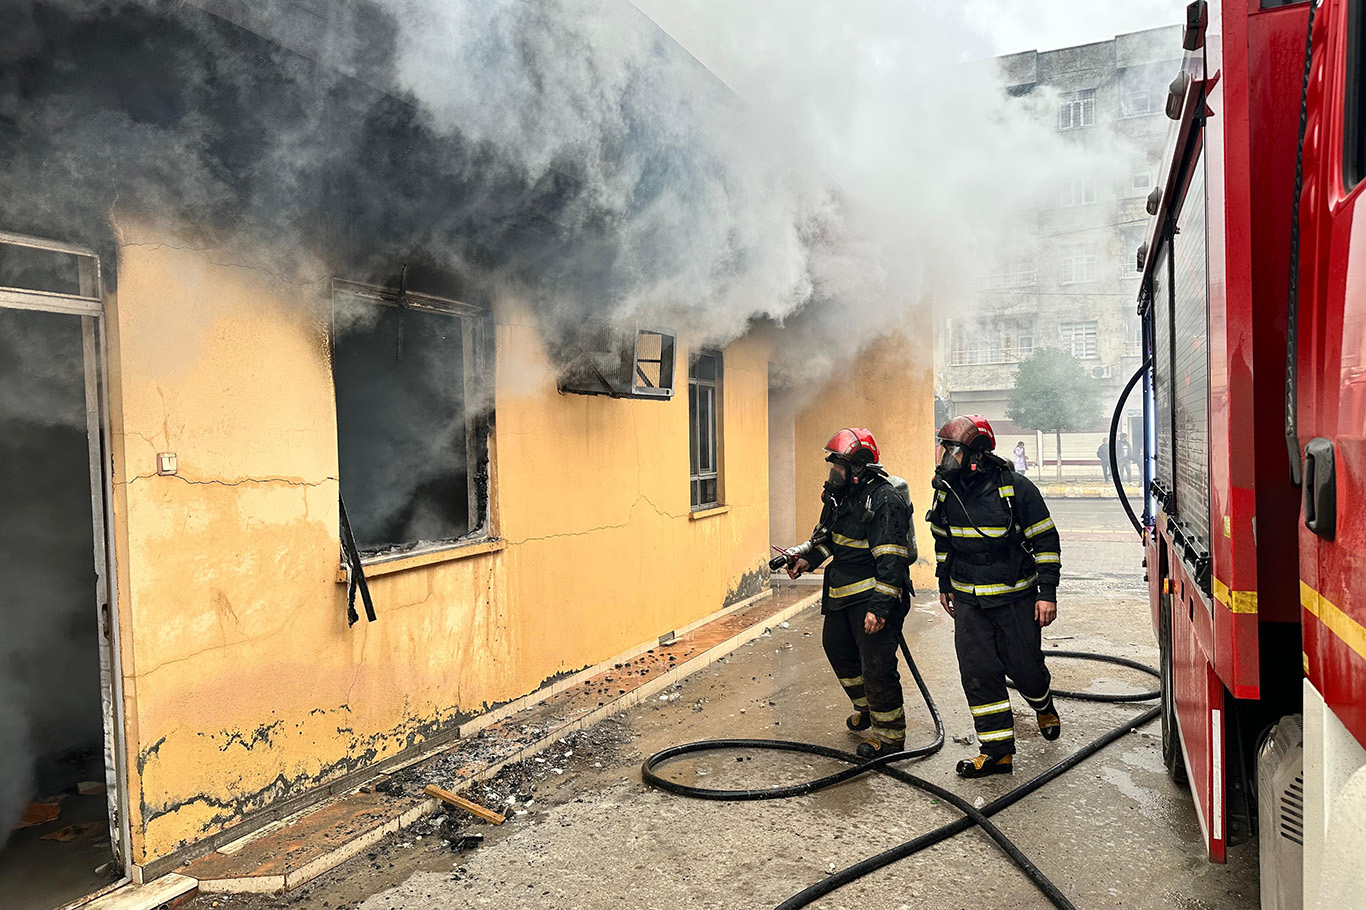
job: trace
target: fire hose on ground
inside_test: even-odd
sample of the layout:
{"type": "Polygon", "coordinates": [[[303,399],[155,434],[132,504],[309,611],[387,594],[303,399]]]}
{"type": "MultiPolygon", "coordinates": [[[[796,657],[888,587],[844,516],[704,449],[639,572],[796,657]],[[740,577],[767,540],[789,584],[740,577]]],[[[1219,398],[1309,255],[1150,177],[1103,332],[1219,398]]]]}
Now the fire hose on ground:
{"type": "MultiPolygon", "coordinates": [[[[899,646],[935,725],[935,740],[929,744],[866,761],[852,753],[820,745],[790,741],[755,739],[704,740],[671,747],[648,757],[642,767],[642,777],[649,786],[692,798],[725,801],[767,800],[810,794],[869,773],[878,773],[910,785],[958,809],[965,816],[829,875],[779,904],[777,910],[796,910],[874,871],[911,856],[974,827],[980,827],[1059,909],[1074,910],[1073,904],[990,819],[1133,730],[1158,718],[1161,708],[1156,706],[1109,731],[1058,763],[979,809],[953,792],[893,766],[898,762],[931,756],[941,750],[945,742],[945,727],[940,713],[904,639],[898,635],[899,646]],[[664,764],[687,755],[734,749],[794,752],[845,762],[851,766],[824,777],[789,785],[758,789],[723,790],[689,786],[660,776],[657,772],[664,764]]],[[[1054,697],[1093,702],[1130,703],[1160,698],[1158,691],[1124,695],[1054,690],[1054,697]]],[[[1158,677],[1158,671],[1137,661],[1110,655],[1061,650],[1048,652],[1049,657],[1099,661],[1127,667],[1158,677]]]]}

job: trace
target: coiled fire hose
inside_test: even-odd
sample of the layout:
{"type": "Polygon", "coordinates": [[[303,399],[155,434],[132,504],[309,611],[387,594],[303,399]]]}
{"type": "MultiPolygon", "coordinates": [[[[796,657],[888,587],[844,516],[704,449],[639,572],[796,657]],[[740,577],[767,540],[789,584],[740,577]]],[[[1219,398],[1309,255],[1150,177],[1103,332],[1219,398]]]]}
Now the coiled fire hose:
{"type": "MultiPolygon", "coordinates": [[[[670,747],[646,758],[641,770],[645,784],[691,798],[725,801],[748,801],[783,798],[813,793],[868,773],[879,773],[908,784],[958,809],[965,816],[829,875],[781,903],[776,910],[796,910],[874,871],[911,856],[975,826],[981,828],[1060,910],[1076,910],[1069,900],[989,818],[1007,808],[1130,732],[1158,718],[1161,709],[1157,706],[1120,725],[1038,775],[979,809],[950,791],[893,766],[897,762],[930,756],[941,750],[945,741],[944,722],[904,639],[899,633],[898,644],[935,725],[935,740],[929,744],[865,761],[853,753],[815,744],[778,740],[748,739],[705,740],[670,747]],[[666,763],[686,755],[734,749],[805,753],[844,762],[851,767],[826,776],[790,785],[756,789],[725,790],[689,786],[661,776],[656,772],[666,763]]],[[[1054,697],[1093,702],[1124,703],[1148,701],[1161,697],[1158,691],[1122,695],[1053,690],[1054,697]]],[[[1158,671],[1137,661],[1115,656],[1075,651],[1050,651],[1046,656],[1106,662],[1134,669],[1158,678],[1158,671]]]]}

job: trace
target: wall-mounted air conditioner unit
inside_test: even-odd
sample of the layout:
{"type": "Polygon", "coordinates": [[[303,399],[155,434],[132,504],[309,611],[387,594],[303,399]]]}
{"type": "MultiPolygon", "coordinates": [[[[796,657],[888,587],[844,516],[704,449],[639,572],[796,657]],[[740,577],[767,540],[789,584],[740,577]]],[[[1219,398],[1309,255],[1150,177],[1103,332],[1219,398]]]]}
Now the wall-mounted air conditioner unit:
{"type": "Polygon", "coordinates": [[[587,330],[581,335],[577,350],[561,373],[558,389],[563,393],[606,396],[633,399],[670,399],[674,392],[676,336],[672,333],[651,329],[639,329],[633,334],[606,328],[587,330]]]}

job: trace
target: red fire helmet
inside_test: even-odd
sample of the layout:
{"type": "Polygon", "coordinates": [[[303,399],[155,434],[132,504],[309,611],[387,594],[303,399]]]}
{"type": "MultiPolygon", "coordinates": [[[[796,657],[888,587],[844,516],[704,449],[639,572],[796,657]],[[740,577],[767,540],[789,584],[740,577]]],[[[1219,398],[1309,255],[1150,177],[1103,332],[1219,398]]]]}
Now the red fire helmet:
{"type": "Polygon", "coordinates": [[[937,433],[937,440],[957,443],[972,451],[985,452],[994,450],[996,443],[995,434],[988,420],[980,415],[960,415],[947,422],[937,433]]]}
{"type": "Polygon", "coordinates": [[[826,460],[838,459],[851,463],[879,463],[879,452],[877,443],[871,432],[865,428],[845,428],[840,430],[826,443],[825,450],[830,454],[826,460]]]}

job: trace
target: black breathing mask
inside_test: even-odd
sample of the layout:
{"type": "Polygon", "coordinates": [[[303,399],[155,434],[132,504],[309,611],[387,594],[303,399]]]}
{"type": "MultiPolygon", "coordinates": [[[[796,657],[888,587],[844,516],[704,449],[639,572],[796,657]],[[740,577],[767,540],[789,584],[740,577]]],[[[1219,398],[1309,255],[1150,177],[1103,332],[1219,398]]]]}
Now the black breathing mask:
{"type": "Polygon", "coordinates": [[[823,497],[832,501],[837,504],[845,498],[847,494],[852,481],[852,467],[846,465],[842,475],[839,466],[832,463],[830,473],[823,487],[823,497]]]}
{"type": "Polygon", "coordinates": [[[972,455],[965,449],[959,449],[962,453],[962,461],[955,457],[955,450],[946,446],[943,449],[943,454],[939,463],[935,470],[936,476],[946,481],[951,481],[960,475],[964,468],[967,461],[972,455]]]}

